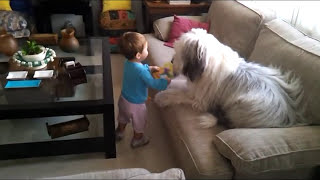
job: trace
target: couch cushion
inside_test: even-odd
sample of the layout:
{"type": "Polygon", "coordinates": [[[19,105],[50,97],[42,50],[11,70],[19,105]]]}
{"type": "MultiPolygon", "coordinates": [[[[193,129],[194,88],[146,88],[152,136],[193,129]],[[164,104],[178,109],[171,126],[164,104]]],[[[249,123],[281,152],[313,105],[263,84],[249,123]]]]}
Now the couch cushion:
{"type": "Polygon", "coordinates": [[[234,0],[230,1],[222,1],[216,0],[212,2],[207,18],[210,25],[210,32],[222,43],[229,46],[234,50],[238,52],[241,57],[248,57],[254,46],[255,41],[257,37],[262,23],[263,23],[271,19],[276,18],[274,14],[268,11],[266,11],[250,8],[234,0]]]}
{"type": "Polygon", "coordinates": [[[170,62],[172,59],[175,52],[173,48],[168,47],[163,44],[164,42],[158,39],[152,34],[144,34],[147,40],[149,45],[148,47],[149,55],[147,58],[148,62],[152,65],[163,66],[166,62],[170,62]]]}
{"type": "Polygon", "coordinates": [[[195,119],[202,114],[194,111],[190,106],[184,105],[178,105],[176,106],[172,106],[165,108],[161,108],[162,119],[164,120],[169,132],[175,154],[179,164],[184,171],[187,178],[197,178],[201,177],[204,178],[231,179],[233,172],[229,162],[222,156],[219,153],[212,142],[215,135],[226,129],[224,127],[220,126],[204,129],[199,126],[199,122],[195,119]]]}
{"type": "Polygon", "coordinates": [[[304,127],[282,128],[249,129],[233,129],[224,131],[216,135],[214,141],[220,153],[230,160],[237,171],[253,174],[270,171],[287,170],[308,167],[313,167],[320,164],[320,126],[306,126],[304,127]]]}
{"type": "Polygon", "coordinates": [[[282,20],[273,20],[265,25],[261,31],[256,43],[253,51],[249,58],[250,61],[254,61],[266,65],[273,64],[271,65],[279,66],[285,70],[292,70],[295,74],[301,78],[305,93],[305,101],[307,102],[306,113],[306,119],[315,124],[320,124],[320,98],[319,94],[320,90],[320,79],[319,75],[320,63],[320,42],[313,39],[309,38],[282,20]]]}

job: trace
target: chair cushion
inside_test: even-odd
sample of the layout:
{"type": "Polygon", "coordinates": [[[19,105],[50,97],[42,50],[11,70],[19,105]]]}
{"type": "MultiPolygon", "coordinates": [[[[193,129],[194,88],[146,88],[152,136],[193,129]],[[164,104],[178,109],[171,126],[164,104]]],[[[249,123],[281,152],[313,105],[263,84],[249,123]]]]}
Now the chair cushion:
{"type": "Polygon", "coordinates": [[[0,10],[12,11],[10,10],[12,10],[10,4],[10,0],[1,0],[0,3],[0,10]]]}
{"type": "Polygon", "coordinates": [[[220,153],[227,158],[231,160],[233,166],[240,172],[244,172],[250,174],[260,173],[269,171],[286,170],[309,167],[313,167],[320,164],[320,126],[306,126],[304,127],[280,128],[250,129],[232,129],[224,131],[216,135],[214,141],[220,153]]]}
{"type": "Polygon", "coordinates": [[[196,21],[186,18],[175,16],[173,22],[171,26],[168,41],[163,45],[165,45],[169,47],[173,47],[173,44],[177,38],[178,39],[183,33],[185,33],[189,31],[193,28],[200,28],[204,29],[208,31],[209,27],[209,24],[204,22],[196,21]]]}
{"type": "Polygon", "coordinates": [[[289,70],[294,72],[296,76],[300,77],[304,89],[305,95],[304,101],[306,102],[306,111],[305,116],[307,120],[314,124],[320,124],[320,98],[319,94],[320,90],[320,79],[319,75],[320,63],[320,42],[304,35],[304,34],[297,30],[287,23],[281,20],[277,19],[266,24],[261,31],[258,38],[253,51],[249,58],[250,61],[254,61],[261,64],[278,66],[285,70],[289,70]]]}
{"type": "Polygon", "coordinates": [[[108,30],[120,30],[124,29],[128,30],[132,30],[136,29],[136,21],[134,13],[132,11],[120,10],[109,10],[111,11],[106,11],[102,13],[101,12],[100,21],[100,25],[103,29],[108,30]]]}
{"type": "Polygon", "coordinates": [[[113,10],[131,10],[131,0],[103,0],[102,4],[103,8],[102,12],[113,10]]]}

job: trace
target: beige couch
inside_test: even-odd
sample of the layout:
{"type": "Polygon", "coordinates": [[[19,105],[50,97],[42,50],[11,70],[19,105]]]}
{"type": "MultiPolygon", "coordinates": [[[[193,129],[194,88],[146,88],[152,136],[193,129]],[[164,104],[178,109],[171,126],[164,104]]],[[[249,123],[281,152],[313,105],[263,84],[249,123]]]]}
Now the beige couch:
{"type": "Polygon", "coordinates": [[[141,168],[130,168],[126,169],[116,169],[101,171],[91,172],[87,172],[83,173],[64,176],[51,177],[45,178],[40,178],[43,179],[87,179],[85,180],[94,179],[169,179],[184,180],[185,178],[184,174],[182,170],[178,168],[172,168],[167,170],[160,173],[152,173],[145,169],[141,168]]]}
{"type": "MultiPolygon", "coordinates": [[[[290,69],[302,79],[308,104],[306,112],[306,117],[312,125],[303,127],[283,128],[248,129],[227,129],[221,125],[208,129],[201,129],[194,117],[201,115],[187,105],[171,106],[160,110],[172,142],[179,167],[183,169],[187,178],[210,178],[217,179],[264,178],[299,179],[312,176],[315,167],[320,165],[320,72],[320,42],[306,36],[282,20],[275,19],[275,15],[268,11],[245,6],[235,1],[213,1],[206,18],[198,17],[188,17],[202,21],[210,22],[210,32],[223,43],[231,47],[248,60],[267,65],[271,64],[280,66],[284,69],[290,69]]],[[[168,36],[173,17],[168,17],[154,21],[154,34],[145,34],[149,43],[149,63],[160,66],[171,60],[174,53],[173,49],[163,45],[168,36]]]]}

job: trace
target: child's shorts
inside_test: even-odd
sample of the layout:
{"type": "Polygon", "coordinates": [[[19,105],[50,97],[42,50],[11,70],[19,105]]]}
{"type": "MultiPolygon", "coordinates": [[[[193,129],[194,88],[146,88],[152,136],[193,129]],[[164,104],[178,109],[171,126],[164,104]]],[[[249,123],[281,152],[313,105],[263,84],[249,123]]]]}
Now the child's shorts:
{"type": "Polygon", "coordinates": [[[120,96],[118,103],[119,111],[118,118],[118,122],[125,124],[129,123],[132,119],[132,123],[134,131],[138,133],[144,133],[144,130],[146,125],[146,121],[147,111],[145,103],[141,104],[136,104],[128,102],[124,97],[120,96]]]}

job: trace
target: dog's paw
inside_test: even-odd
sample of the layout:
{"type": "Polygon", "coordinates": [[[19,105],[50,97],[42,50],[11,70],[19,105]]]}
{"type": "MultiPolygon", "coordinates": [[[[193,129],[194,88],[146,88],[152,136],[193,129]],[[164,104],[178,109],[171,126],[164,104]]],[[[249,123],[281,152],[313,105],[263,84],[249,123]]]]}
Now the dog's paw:
{"type": "Polygon", "coordinates": [[[209,128],[214,127],[217,123],[218,121],[216,117],[211,114],[207,113],[206,113],[198,117],[197,118],[197,119],[199,122],[200,127],[203,128],[209,128]]]}
{"type": "Polygon", "coordinates": [[[170,105],[171,103],[170,97],[169,93],[168,93],[165,91],[161,92],[160,92],[155,95],[154,102],[160,106],[161,107],[165,107],[170,105]]]}

